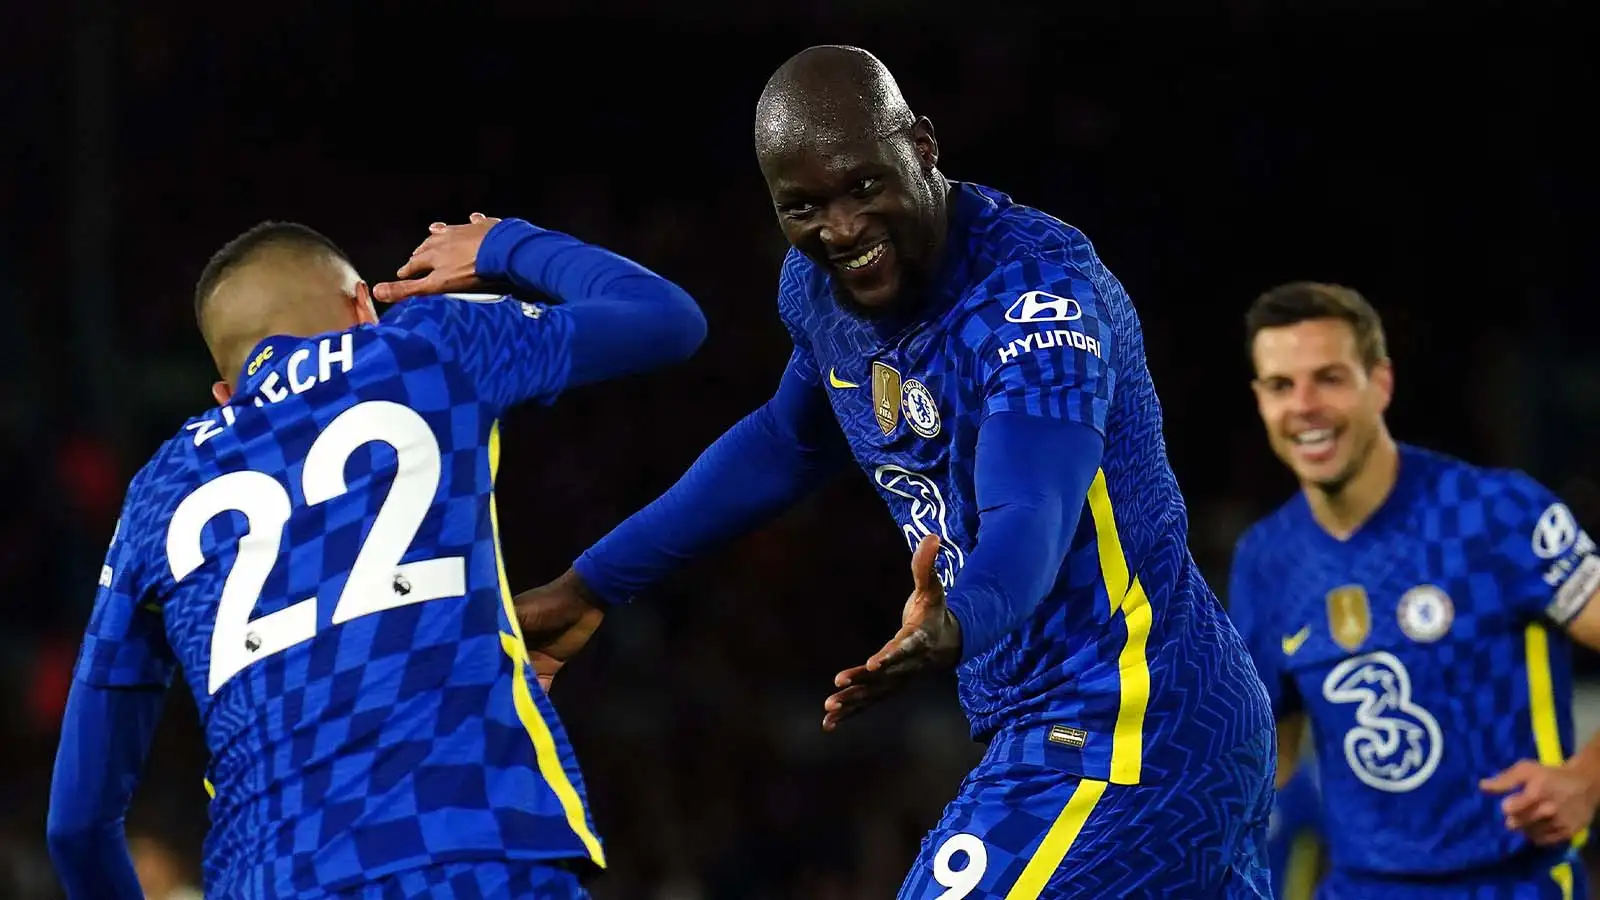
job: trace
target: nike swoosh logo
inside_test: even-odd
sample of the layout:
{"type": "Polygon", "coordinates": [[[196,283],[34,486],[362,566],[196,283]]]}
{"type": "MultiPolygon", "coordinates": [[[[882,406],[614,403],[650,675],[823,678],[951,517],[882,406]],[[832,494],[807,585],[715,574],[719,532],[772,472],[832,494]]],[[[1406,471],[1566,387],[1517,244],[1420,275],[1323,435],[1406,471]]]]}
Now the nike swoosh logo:
{"type": "Polygon", "coordinates": [[[831,387],[838,389],[843,389],[858,388],[859,384],[853,383],[839,378],[833,368],[830,368],[829,375],[829,383],[831,387]]]}
{"type": "Polygon", "coordinates": [[[1309,626],[1305,626],[1300,631],[1293,635],[1282,637],[1282,649],[1285,655],[1290,656],[1295,654],[1310,636],[1311,632],[1309,626]]]}

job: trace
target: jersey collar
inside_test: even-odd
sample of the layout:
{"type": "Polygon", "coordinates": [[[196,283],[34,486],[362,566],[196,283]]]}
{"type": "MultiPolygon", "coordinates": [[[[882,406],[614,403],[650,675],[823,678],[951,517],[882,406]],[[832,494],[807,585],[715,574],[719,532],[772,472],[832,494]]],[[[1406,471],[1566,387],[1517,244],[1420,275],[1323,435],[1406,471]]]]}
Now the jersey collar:
{"type": "Polygon", "coordinates": [[[302,342],[303,338],[287,335],[274,335],[261,340],[246,357],[242,368],[237,377],[235,394],[255,390],[265,378],[273,363],[283,358],[296,345],[302,342]]]}
{"type": "Polygon", "coordinates": [[[1330,546],[1353,546],[1369,540],[1395,527],[1406,527],[1413,500],[1428,484],[1424,452],[1413,446],[1397,441],[1399,455],[1396,479],[1388,494],[1370,516],[1345,539],[1341,540],[1328,533],[1315,519],[1303,490],[1297,491],[1299,513],[1322,542],[1330,546]]]}

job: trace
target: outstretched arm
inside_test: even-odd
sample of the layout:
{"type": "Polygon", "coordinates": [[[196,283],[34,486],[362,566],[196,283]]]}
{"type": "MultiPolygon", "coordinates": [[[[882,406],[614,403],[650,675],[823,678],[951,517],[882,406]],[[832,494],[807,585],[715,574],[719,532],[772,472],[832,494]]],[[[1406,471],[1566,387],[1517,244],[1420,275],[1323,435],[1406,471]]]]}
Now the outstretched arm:
{"type": "Polygon", "coordinates": [[[779,312],[793,340],[793,349],[773,398],[721,435],[665,494],[626,520],[579,557],[561,578],[516,597],[516,613],[537,674],[546,688],[565,660],[582,648],[602,620],[606,606],[627,601],[692,558],[757,527],[792,506],[837,471],[850,459],[848,446],[834,416],[807,333],[796,313],[804,308],[806,263],[793,253],[780,271],[778,298],[779,312]]]}
{"type": "Polygon", "coordinates": [[[519,594],[515,600],[517,616],[537,674],[546,690],[564,662],[581,649],[601,623],[607,606],[629,600],[688,560],[760,525],[793,505],[843,466],[849,453],[804,350],[797,348],[772,399],[728,430],[702,454],[683,477],[662,496],[620,524],[575,561],[572,568],[551,583],[519,594]]]}
{"type": "Polygon", "coordinates": [[[607,603],[624,602],[692,558],[745,533],[787,510],[839,470],[848,458],[845,444],[822,388],[808,379],[795,351],[773,398],[728,430],[704,452],[679,481],[656,500],[626,520],[579,557],[572,569],[595,596],[607,603]]]}

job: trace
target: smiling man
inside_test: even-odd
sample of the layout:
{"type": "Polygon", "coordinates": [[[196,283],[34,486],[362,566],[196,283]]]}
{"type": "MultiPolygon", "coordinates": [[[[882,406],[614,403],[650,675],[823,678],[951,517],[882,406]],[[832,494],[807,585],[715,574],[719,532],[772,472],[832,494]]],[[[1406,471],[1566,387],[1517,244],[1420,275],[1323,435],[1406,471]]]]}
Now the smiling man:
{"type": "Polygon", "coordinates": [[[1233,563],[1229,604],[1270,692],[1281,724],[1280,783],[1289,780],[1309,720],[1323,809],[1321,819],[1331,870],[1319,898],[1500,898],[1570,900],[1589,896],[1573,849],[1593,817],[1600,792],[1600,744],[1592,740],[1573,756],[1571,639],[1600,648],[1600,558],[1564,503],[1523,473],[1482,468],[1394,441],[1383,418],[1395,385],[1380,318],[1360,293],[1335,285],[1293,282],[1258,297],[1246,317],[1257,402],[1270,444],[1302,485],[1296,496],[1241,537],[1233,563]]]}
{"type": "Polygon", "coordinates": [[[1185,506],[1164,452],[1160,411],[1133,305],[1080,231],[991,189],[946,180],[931,122],[913,115],[885,66],[863,50],[828,45],[798,53],[771,77],[757,105],[754,146],[781,226],[792,246],[780,274],[778,306],[795,345],[774,397],[716,441],[674,487],[588,550],[561,579],[518,598],[537,668],[547,677],[592,634],[606,605],[626,601],[685,560],[774,518],[854,459],[881,494],[913,552],[913,586],[898,633],[870,660],[840,672],[822,718],[827,730],[920,673],[954,667],[973,735],[989,750],[924,842],[900,898],[1263,897],[1274,738],[1267,697],[1239,638],[1187,552],[1185,506]]]}

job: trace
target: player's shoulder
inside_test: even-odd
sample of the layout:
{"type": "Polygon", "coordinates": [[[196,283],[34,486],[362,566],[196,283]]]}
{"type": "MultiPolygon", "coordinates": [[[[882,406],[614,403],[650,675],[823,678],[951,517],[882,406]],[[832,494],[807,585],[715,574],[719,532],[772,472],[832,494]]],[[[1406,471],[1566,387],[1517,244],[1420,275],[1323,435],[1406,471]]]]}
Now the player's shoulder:
{"type": "Polygon", "coordinates": [[[135,476],[134,482],[169,481],[189,477],[194,469],[194,450],[204,444],[207,439],[205,433],[209,431],[214,423],[223,421],[225,406],[211,406],[186,418],[169,437],[165,439],[135,476]]]}
{"type": "Polygon", "coordinates": [[[386,350],[394,369],[409,374],[456,365],[476,371],[491,367],[506,347],[526,339],[526,328],[556,320],[551,310],[560,308],[502,293],[449,293],[408,298],[392,307],[373,328],[365,328],[386,350]]]}
{"type": "Polygon", "coordinates": [[[1042,210],[1017,202],[1003,192],[977,184],[961,183],[954,197],[956,219],[966,227],[968,252],[979,262],[974,274],[992,276],[1009,268],[1019,268],[1029,263],[1079,270],[1085,273],[1100,264],[1092,243],[1082,230],[1042,210]]]}
{"type": "Polygon", "coordinates": [[[1227,609],[1236,626],[1248,637],[1270,633],[1283,613],[1280,587],[1291,579],[1294,567],[1304,563],[1307,553],[1303,501],[1297,490],[1284,504],[1247,526],[1237,538],[1227,569],[1227,609]]]}
{"type": "Polygon", "coordinates": [[[1433,504],[1444,507],[1487,502],[1508,502],[1520,505],[1544,507],[1554,501],[1554,494],[1535,478],[1521,469],[1478,465],[1443,452],[1407,444],[1400,444],[1401,464],[1405,477],[1417,479],[1425,488],[1425,496],[1433,504]]]}
{"type": "Polygon", "coordinates": [[[1020,324],[1075,320],[1086,314],[1097,317],[1122,298],[1122,289],[1099,259],[1089,238],[1079,229],[1044,211],[1016,202],[1004,193],[977,184],[960,184],[952,200],[956,207],[954,218],[962,234],[968,259],[967,287],[962,302],[967,312],[981,317],[1020,324]]]}
{"type": "Polygon", "coordinates": [[[792,322],[800,322],[817,309],[817,297],[827,297],[826,274],[816,263],[794,247],[789,247],[780,268],[778,295],[778,304],[780,312],[785,319],[792,322]]]}
{"type": "Polygon", "coordinates": [[[447,294],[425,295],[409,298],[393,306],[380,318],[376,330],[379,335],[391,339],[419,339],[437,343],[447,337],[449,332],[468,323],[482,307],[505,303],[519,303],[524,315],[537,319],[544,314],[545,308],[542,304],[525,302],[509,295],[497,293],[451,293],[447,294]]]}
{"type": "Polygon", "coordinates": [[[1082,230],[1040,209],[1012,199],[1010,194],[979,184],[964,183],[957,187],[957,197],[958,213],[970,213],[975,225],[973,235],[996,260],[1037,258],[1054,259],[1063,263],[1086,263],[1095,249],[1082,230]]]}
{"type": "Polygon", "coordinates": [[[1269,564],[1276,557],[1299,556],[1303,551],[1299,549],[1307,529],[1314,526],[1302,492],[1297,490],[1278,506],[1253,522],[1242,531],[1235,543],[1233,562],[1235,567],[1269,564]]]}
{"type": "Polygon", "coordinates": [[[786,252],[780,267],[780,275],[779,279],[780,293],[785,295],[808,288],[819,269],[815,263],[791,245],[786,252]]]}
{"type": "Polygon", "coordinates": [[[169,517],[183,495],[197,486],[198,472],[194,453],[198,438],[220,420],[221,408],[213,407],[205,411],[189,416],[172,435],[163,441],[149,458],[129,480],[124,499],[124,518],[135,521],[119,521],[118,530],[151,522],[160,522],[169,517]]]}

